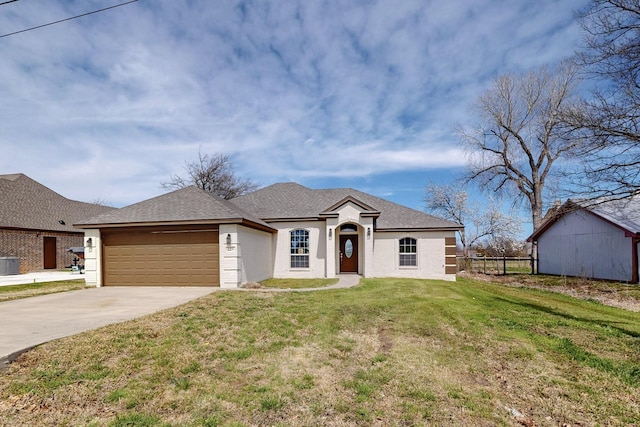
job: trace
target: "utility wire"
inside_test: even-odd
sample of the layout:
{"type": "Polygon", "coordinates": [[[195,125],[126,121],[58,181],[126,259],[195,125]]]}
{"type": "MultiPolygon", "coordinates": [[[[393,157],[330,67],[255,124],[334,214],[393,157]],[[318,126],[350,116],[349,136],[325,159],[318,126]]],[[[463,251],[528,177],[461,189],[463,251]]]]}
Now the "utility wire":
{"type": "Polygon", "coordinates": [[[20,0],[7,0],[9,1],[0,2],[0,6],[3,5],[19,1],[20,0]]]}
{"type": "MultiPolygon", "coordinates": [[[[139,0],[131,0],[126,2],[112,6],[90,12],[75,16],[56,21],[41,25],[10,33],[0,35],[0,38],[6,37],[17,34],[37,29],[72,20],[78,18],[101,12],[136,2],[139,0]]],[[[10,0],[10,2],[17,1],[19,0],[10,0]]]]}

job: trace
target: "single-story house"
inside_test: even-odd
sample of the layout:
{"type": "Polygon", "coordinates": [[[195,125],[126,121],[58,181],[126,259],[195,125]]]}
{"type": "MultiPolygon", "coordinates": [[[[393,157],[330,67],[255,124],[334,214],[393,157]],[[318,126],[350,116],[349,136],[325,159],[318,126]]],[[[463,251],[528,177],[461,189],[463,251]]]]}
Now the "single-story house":
{"type": "Polygon", "coordinates": [[[543,223],[528,239],[537,247],[537,273],[638,283],[638,244],[640,240],[640,200],[629,200],[613,201],[599,204],[568,201],[560,207],[556,207],[543,223]]]}
{"type": "Polygon", "coordinates": [[[353,189],[311,189],[295,183],[279,183],[227,201],[194,187],[188,187],[80,222],[76,226],[85,230],[85,279],[89,285],[197,285],[235,288],[246,282],[277,278],[331,278],[339,274],[353,273],[368,277],[405,277],[456,280],[456,233],[462,226],[353,189]]]}
{"type": "Polygon", "coordinates": [[[75,255],[67,250],[71,247],[84,246],[84,230],[73,227],[73,223],[95,216],[113,209],[105,206],[71,200],[64,197],[23,174],[0,174],[0,257],[19,258],[19,273],[52,269],[60,269],[72,264],[75,255]]]}

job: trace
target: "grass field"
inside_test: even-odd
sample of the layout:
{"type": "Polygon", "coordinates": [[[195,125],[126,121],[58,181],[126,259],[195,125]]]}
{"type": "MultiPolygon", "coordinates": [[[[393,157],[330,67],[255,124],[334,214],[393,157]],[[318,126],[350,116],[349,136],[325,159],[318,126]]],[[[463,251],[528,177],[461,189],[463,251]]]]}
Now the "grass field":
{"type": "Polygon", "coordinates": [[[20,285],[0,286],[0,302],[40,295],[83,289],[86,287],[84,278],[80,279],[68,280],[61,281],[38,283],[20,285]]]}
{"type": "Polygon", "coordinates": [[[323,279],[271,279],[261,282],[261,286],[266,288],[289,289],[320,288],[329,286],[337,283],[338,279],[323,279]]]}
{"type": "Polygon", "coordinates": [[[357,288],[307,293],[218,292],[171,310],[49,343],[26,353],[0,375],[0,425],[179,426],[335,426],[478,425],[483,426],[640,425],[640,314],[545,291],[502,286],[468,279],[451,282],[415,280],[367,279],[357,288]]]}

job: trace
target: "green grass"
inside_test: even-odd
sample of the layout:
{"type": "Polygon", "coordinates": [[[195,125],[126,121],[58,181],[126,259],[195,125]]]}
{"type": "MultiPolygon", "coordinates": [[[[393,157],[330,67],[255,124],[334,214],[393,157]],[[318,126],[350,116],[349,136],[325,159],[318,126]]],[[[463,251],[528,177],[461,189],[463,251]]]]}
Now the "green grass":
{"type": "Polygon", "coordinates": [[[541,290],[523,289],[464,279],[453,282],[389,279],[365,279],[358,288],[307,293],[217,292],[177,308],[129,322],[55,341],[22,355],[0,378],[0,425],[165,425],[169,426],[332,425],[621,425],[637,425],[640,415],[637,397],[640,391],[640,314],[541,290]],[[514,413],[525,416],[516,420],[514,413]]]}
{"type": "Polygon", "coordinates": [[[315,288],[327,287],[337,283],[339,279],[336,278],[332,279],[269,279],[261,282],[261,285],[266,288],[292,289],[315,288]]]}
{"type": "Polygon", "coordinates": [[[510,267],[512,266],[507,265],[507,274],[530,274],[531,272],[531,267],[529,266],[516,266],[510,267]]]}
{"type": "Polygon", "coordinates": [[[0,302],[24,298],[40,295],[77,290],[86,288],[84,278],[78,279],[59,281],[17,285],[3,286],[0,287],[0,302]]]}

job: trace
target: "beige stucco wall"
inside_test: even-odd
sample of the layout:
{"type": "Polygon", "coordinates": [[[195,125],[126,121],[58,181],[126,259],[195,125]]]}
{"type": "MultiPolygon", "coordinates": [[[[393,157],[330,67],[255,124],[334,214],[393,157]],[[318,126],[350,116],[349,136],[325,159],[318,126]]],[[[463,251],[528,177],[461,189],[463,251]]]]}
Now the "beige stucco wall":
{"type": "Polygon", "coordinates": [[[373,266],[374,274],[370,277],[400,277],[434,279],[455,281],[456,274],[445,274],[445,237],[455,237],[455,232],[435,231],[433,232],[374,232],[373,266]],[[412,267],[399,266],[399,240],[406,237],[416,238],[417,242],[417,267],[412,267]]]}
{"type": "Polygon", "coordinates": [[[291,222],[271,223],[270,226],[277,229],[278,232],[274,239],[274,245],[273,249],[274,257],[274,262],[273,277],[278,278],[319,278],[326,277],[325,261],[326,255],[326,226],[324,221],[302,221],[300,222],[291,222]],[[290,263],[290,232],[297,229],[303,229],[309,231],[309,268],[291,268],[290,263]]]}
{"type": "Polygon", "coordinates": [[[87,229],[84,236],[85,258],[84,262],[85,268],[85,281],[88,286],[102,286],[102,258],[101,249],[102,247],[100,229],[87,229]],[[91,238],[91,246],[88,246],[88,239],[91,238]]]}
{"type": "Polygon", "coordinates": [[[363,210],[351,202],[349,202],[337,209],[338,215],[338,224],[351,223],[361,223],[360,214],[363,210]]]}
{"type": "MultiPolygon", "coordinates": [[[[362,209],[351,202],[349,202],[337,210],[338,214],[337,227],[339,237],[339,227],[347,223],[358,225],[358,273],[366,277],[374,277],[373,258],[374,239],[373,232],[373,217],[360,217],[362,209]],[[371,234],[367,235],[368,229],[371,229],[371,234]]],[[[334,271],[340,272],[339,257],[339,238],[336,238],[332,246],[336,255],[334,262],[334,271]]]]}
{"type": "Polygon", "coordinates": [[[220,226],[219,231],[220,273],[220,287],[225,288],[236,288],[245,282],[257,282],[273,277],[273,235],[270,233],[252,229],[240,225],[230,224],[220,226]],[[227,235],[231,235],[231,244],[227,245],[227,235]]]}
{"type": "MultiPolygon", "coordinates": [[[[334,277],[339,270],[338,246],[340,225],[347,223],[359,223],[359,273],[367,277],[397,277],[437,279],[455,281],[455,274],[445,274],[445,237],[455,237],[455,232],[373,232],[373,222],[371,218],[358,218],[357,208],[341,211],[338,218],[331,218],[326,221],[284,222],[269,224],[278,230],[277,234],[260,231],[234,224],[225,224],[219,226],[220,286],[224,288],[235,288],[249,281],[261,281],[271,277],[280,278],[311,278],[334,277]],[[290,268],[290,230],[304,229],[310,232],[309,268],[290,268]],[[417,238],[418,250],[418,267],[399,267],[398,240],[404,237],[417,238]],[[227,235],[231,235],[231,245],[226,245],[227,235]],[[367,237],[367,230],[372,227],[371,237],[367,237]],[[332,230],[332,238],[328,237],[328,229],[332,230]]],[[[87,285],[101,286],[102,270],[101,238],[99,229],[87,229],[85,233],[85,278],[87,285]],[[87,238],[93,239],[91,249],[87,245],[87,238]]]]}

